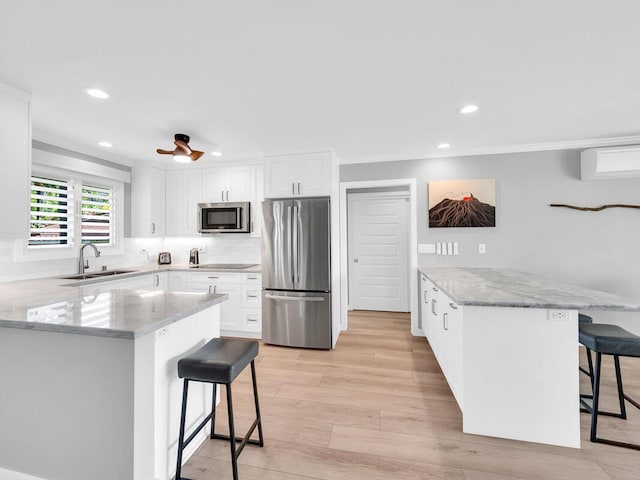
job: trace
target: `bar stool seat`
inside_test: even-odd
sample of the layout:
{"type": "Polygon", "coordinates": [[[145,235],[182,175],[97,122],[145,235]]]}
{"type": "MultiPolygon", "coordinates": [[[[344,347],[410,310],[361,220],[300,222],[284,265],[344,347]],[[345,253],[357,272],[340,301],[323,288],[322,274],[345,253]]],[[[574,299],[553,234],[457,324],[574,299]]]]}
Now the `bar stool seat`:
{"type": "Polygon", "coordinates": [[[176,480],[182,480],[181,473],[182,456],[184,449],[207,423],[211,420],[211,438],[229,440],[232,460],[232,471],[234,480],[238,480],[237,459],[247,443],[255,444],[261,447],[264,445],[255,371],[255,358],[258,354],[259,342],[252,340],[214,338],[198,350],[178,361],[178,376],[184,379],[182,404],[176,472],[176,480]],[[249,363],[251,367],[252,381],[256,416],[255,420],[244,437],[235,437],[235,430],[231,389],[231,384],[249,363]],[[213,395],[211,412],[194,430],[186,440],[184,437],[188,390],[189,381],[213,383],[213,395]],[[215,420],[217,384],[224,384],[226,391],[229,431],[229,435],[215,434],[215,420]],[[257,427],[259,440],[254,440],[250,438],[257,427]]]}
{"type": "Polygon", "coordinates": [[[604,415],[627,419],[625,400],[640,409],[640,404],[624,393],[619,358],[620,356],[633,357],[640,357],[640,336],[635,335],[616,325],[581,322],[579,326],[579,340],[586,348],[590,360],[592,351],[596,353],[595,364],[591,375],[593,395],[580,394],[580,401],[583,407],[581,411],[591,413],[591,422],[590,441],[639,450],[640,445],[597,437],[597,425],[598,415],[604,415]],[[614,361],[620,413],[608,412],[599,410],[599,402],[602,354],[614,356],[614,361]],[[588,404],[585,399],[592,399],[592,405],[588,404]]]}

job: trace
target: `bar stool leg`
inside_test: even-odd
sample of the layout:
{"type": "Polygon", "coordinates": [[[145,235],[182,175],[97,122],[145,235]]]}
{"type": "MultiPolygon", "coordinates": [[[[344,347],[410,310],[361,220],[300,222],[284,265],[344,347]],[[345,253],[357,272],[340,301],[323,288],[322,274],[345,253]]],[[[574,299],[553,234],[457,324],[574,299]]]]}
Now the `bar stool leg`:
{"type": "Polygon", "coordinates": [[[621,372],[619,356],[614,354],[614,359],[616,378],[618,395],[620,407],[620,418],[627,420],[625,402],[625,396],[623,390],[623,388],[621,372]]]}
{"type": "Polygon", "coordinates": [[[597,419],[599,407],[599,394],[600,386],[601,364],[602,355],[601,352],[596,352],[595,368],[592,387],[593,391],[592,416],[591,422],[590,441],[593,442],[597,442],[597,419]]]}
{"type": "Polygon", "coordinates": [[[183,395],[182,400],[181,415],[179,435],[178,450],[177,455],[176,476],[176,480],[181,480],[181,468],[183,449],[186,418],[188,386],[189,380],[184,378],[183,387],[183,395]]]}
{"type": "Polygon", "coordinates": [[[228,412],[229,434],[230,449],[232,462],[232,471],[234,480],[238,480],[237,460],[236,449],[236,443],[234,421],[231,388],[231,384],[227,382],[226,386],[227,406],[228,412]]]}
{"type": "Polygon", "coordinates": [[[255,405],[257,424],[259,436],[259,446],[262,447],[264,446],[263,433],[261,421],[261,416],[259,404],[257,384],[256,379],[255,368],[255,364],[252,359],[251,365],[251,369],[253,389],[255,405]]]}
{"type": "Polygon", "coordinates": [[[212,395],[211,426],[210,439],[213,439],[215,435],[215,424],[216,406],[217,384],[213,382],[212,395]]]}

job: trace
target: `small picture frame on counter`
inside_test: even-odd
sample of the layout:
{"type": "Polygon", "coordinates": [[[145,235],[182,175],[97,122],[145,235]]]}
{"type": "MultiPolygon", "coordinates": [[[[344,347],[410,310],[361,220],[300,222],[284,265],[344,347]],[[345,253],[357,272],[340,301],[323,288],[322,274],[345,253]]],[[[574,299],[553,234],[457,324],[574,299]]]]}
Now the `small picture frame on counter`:
{"type": "Polygon", "coordinates": [[[158,255],[158,264],[160,265],[171,264],[171,253],[169,252],[160,252],[158,255]]]}

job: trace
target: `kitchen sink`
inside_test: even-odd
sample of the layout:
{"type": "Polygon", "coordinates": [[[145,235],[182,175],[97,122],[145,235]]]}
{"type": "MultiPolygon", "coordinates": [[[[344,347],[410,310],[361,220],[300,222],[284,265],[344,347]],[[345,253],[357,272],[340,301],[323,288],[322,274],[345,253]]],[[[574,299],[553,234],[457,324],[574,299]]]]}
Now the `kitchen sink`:
{"type": "Polygon", "coordinates": [[[108,271],[94,272],[82,274],[77,274],[66,276],[58,277],[62,279],[75,280],[80,280],[104,277],[134,272],[134,270],[106,270],[108,271]]]}

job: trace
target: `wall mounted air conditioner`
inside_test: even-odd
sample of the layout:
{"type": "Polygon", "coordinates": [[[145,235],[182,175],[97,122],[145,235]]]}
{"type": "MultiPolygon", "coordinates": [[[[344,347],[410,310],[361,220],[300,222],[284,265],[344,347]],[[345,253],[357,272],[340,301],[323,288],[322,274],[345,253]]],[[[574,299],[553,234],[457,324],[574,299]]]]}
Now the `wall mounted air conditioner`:
{"type": "Polygon", "coordinates": [[[640,145],[632,146],[612,147],[587,149],[581,152],[581,180],[587,180],[625,178],[640,177],[640,145]]]}

